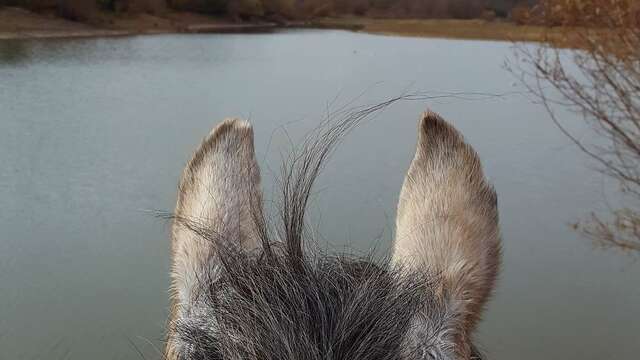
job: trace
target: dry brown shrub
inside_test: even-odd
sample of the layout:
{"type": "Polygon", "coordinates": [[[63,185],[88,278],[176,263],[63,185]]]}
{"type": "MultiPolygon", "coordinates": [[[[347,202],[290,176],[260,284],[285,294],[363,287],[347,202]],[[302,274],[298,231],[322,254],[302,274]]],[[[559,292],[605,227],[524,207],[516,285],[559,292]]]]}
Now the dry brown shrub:
{"type": "Polygon", "coordinates": [[[308,18],[315,18],[326,17],[334,15],[335,11],[333,2],[320,0],[305,0],[299,5],[297,13],[299,17],[308,18]]]}
{"type": "Polygon", "coordinates": [[[550,26],[576,26],[601,27],[622,26],[631,22],[635,22],[636,27],[639,24],[637,20],[640,18],[640,2],[636,0],[541,0],[534,8],[535,17],[533,20],[539,23],[550,26]]]}
{"type": "Polygon", "coordinates": [[[165,0],[122,0],[118,2],[122,4],[123,11],[138,13],[141,12],[153,14],[159,14],[165,12],[167,8],[167,4],[165,0]]]}
{"type": "Polygon", "coordinates": [[[484,9],[486,10],[482,11],[480,18],[486,21],[494,21],[497,17],[496,13],[494,10],[484,9]]]}
{"type": "Polygon", "coordinates": [[[264,8],[261,0],[229,0],[227,7],[227,14],[231,17],[235,19],[245,19],[257,17],[260,17],[264,15],[264,8]]]}
{"type": "Polygon", "coordinates": [[[262,2],[265,14],[268,15],[282,17],[289,19],[297,17],[296,0],[263,0],[262,2]]]}
{"type": "Polygon", "coordinates": [[[509,17],[512,21],[519,25],[531,24],[531,15],[529,7],[525,5],[517,5],[510,11],[509,17]]]}
{"type": "Polygon", "coordinates": [[[97,2],[93,1],[81,0],[57,0],[57,9],[59,14],[63,17],[70,20],[75,21],[89,21],[95,19],[96,15],[98,12],[98,7],[97,2]]]}
{"type": "Polygon", "coordinates": [[[229,0],[168,0],[167,2],[168,6],[174,9],[184,11],[191,11],[210,14],[221,14],[226,13],[229,0]]]}
{"type": "Polygon", "coordinates": [[[0,6],[17,6],[26,8],[33,11],[39,11],[46,10],[55,9],[57,5],[57,0],[0,0],[0,6]]]}
{"type": "Polygon", "coordinates": [[[573,25],[565,30],[575,39],[580,48],[569,55],[549,44],[542,44],[536,47],[520,46],[516,48],[516,62],[511,64],[510,69],[521,79],[538,101],[545,106],[549,115],[563,133],[567,136],[585,153],[593,159],[601,172],[618,183],[623,204],[607,213],[593,213],[586,219],[576,224],[576,228],[598,245],[604,247],[640,251],[640,30],[631,0],[583,0],[578,5],[578,0],[554,1],[548,3],[565,6],[563,12],[554,8],[552,12],[543,13],[547,25],[573,25]],[[573,134],[558,108],[575,113],[593,129],[598,138],[597,145],[573,134]],[[611,7],[605,11],[601,9],[605,4],[611,7]]]}

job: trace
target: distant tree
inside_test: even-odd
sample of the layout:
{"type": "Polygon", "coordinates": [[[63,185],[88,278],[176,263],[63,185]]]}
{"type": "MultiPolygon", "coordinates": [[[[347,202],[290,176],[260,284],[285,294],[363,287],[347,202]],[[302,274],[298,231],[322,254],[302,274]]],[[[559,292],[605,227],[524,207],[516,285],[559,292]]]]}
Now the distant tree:
{"type": "Polygon", "coordinates": [[[370,0],[370,4],[371,8],[381,10],[388,10],[395,4],[396,0],[370,0]]]}
{"type": "Polygon", "coordinates": [[[154,14],[161,13],[165,11],[167,7],[167,2],[164,0],[110,0],[110,3],[112,3],[112,10],[120,12],[132,12],[137,13],[141,12],[154,14]]]}
{"type": "Polygon", "coordinates": [[[572,25],[566,33],[580,49],[572,53],[570,60],[562,56],[561,50],[548,44],[542,44],[534,49],[524,46],[517,47],[516,54],[517,61],[510,68],[546,108],[549,115],[563,133],[596,162],[600,171],[618,182],[625,201],[624,207],[612,210],[609,214],[593,214],[576,225],[577,230],[601,246],[636,251],[640,250],[640,3],[631,0],[545,0],[538,11],[538,22],[549,25],[572,25]],[[566,121],[557,112],[558,105],[577,114],[599,135],[604,144],[594,145],[576,136],[566,127],[566,121]],[[588,26],[579,29],[576,25],[588,26]],[[551,95],[551,89],[557,94],[551,95]]]}
{"type": "Polygon", "coordinates": [[[47,9],[54,9],[57,4],[57,0],[0,0],[0,6],[17,6],[27,8],[31,10],[35,10],[35,11],[47,9]]]}
{"type": "Polygon", "coordinates": [[[307,18],[334,15],[353,15],[364,16],[368,15],[390,17],[421,18],[459,18],[463,19],[486,18],[487,11],[500,16],[513,6],[516,1],[530,2],[535,0],[0,0],[0,5],[20,6],[35,10],[51,9],[58,8],[59,13],[67,18],[75,20],[86,20],[94,16],[97,10],[120,12],[133,12],[162,13],[167,7],[178,10],[218,15],[228,15],[238,19],[264,16],[273,19],[281,18],[288,19],[303,17],[307,18]]]}
{"type": "Polygon", "coordinates": [[[333,8],[335,12],[342,14],[351,14],[364,15],[368,11],[371,6],[369,0],[333,0],[333,8]]]}
{"type": "Polygon", "coordinates": [[[236,19],[242,19],[246,18],[259,17],[264,15],[264,8],[261,0],[229,0],[227,4],[227,14],[232,17],[236,19]]]}
{"type": "Polygon", "coordinates": [[[536,3],[538,0],[486,0],[486,8],[495,12],[496,16],[504,18],[508,17],[514,7],[521,6],[523,5],[528,7],[536,3]]]}
{"type": "Polygon", "coordinates": [[[263,7],[265,15],[270,16],[278,16],[290,19],[296,17],[297,9],[295,0],[262,0],[263,7]]]}
{"type": "Polygon", "coordinates": [[[169,7],[179,10],[199,12],[203,13],[212,14],[221,14],[226,13],[229,0],[168,0],[169,7]]]}
{"type": "Polygon", "coordinates": [[[480,18],[486,6],[486,2],[483,0],[449,0],[447,4],[447,13],[450,17],[460,19],[467,19],[480,18]]]}
{"type": "Polygon", "coordinates": [[[518,25],[522,25],[531,24],[532,19],[531,18],[531,8],[528,6],[523,4],[519,4],[510,9],[509,18],[518,25]]]}
{"type": "Polygon", "coordinates": [[[334,5],[332,1],[318,0],[302,0],[298,2],[297,11],[296,16],[306,18],[312,18],[329,16],[335,14],[334,5]]]}
{"type": "Polygon", "coordinates": [[[57,0],[57,9],[60,15],[65,18],[75,21],[85,21],[93,19],[98,10],[98,2],[91,0],[57,0]]]}

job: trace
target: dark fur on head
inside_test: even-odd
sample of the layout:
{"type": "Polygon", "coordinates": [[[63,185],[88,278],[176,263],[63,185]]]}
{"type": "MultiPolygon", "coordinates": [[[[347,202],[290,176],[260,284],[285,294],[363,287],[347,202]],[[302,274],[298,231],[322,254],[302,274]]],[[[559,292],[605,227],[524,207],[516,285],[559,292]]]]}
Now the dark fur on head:
{"type": "Polygon", "coordinates": [[[384,269],[365,259],[341,258],[321,256],[301,261],[285,251],[281,256],[225,252],[222,268],[208,271],[190,316],[179,319],[176,324],[177,341],[182,345],[179,351],[181,360],[236,359],[361,359],[397,360],[420,358],[411,352],[430,350],[408,348],[405,337],[417,313],[426,312],[442,318],[446,313],[442,305],[435,303],[427,282],[414,276],[384,269]]]}
{"type": "Polygon", "coordinates": [[[282,182],[282,200],[279,213],[282,221],[279,225],[268,224],[263,214],[258,170],[253,155],[253,142],[251,128],[234,120],[223,123],[205,141],[185,170],[174,220],[172,315],[168,327],[167,358],[183,360],[299,359],[330,360],[472,359],[480,356],[471,343],[465,323],[464,301],[444,287],[440,272],[426,271],[397,263],[380,265],[368,257],[323,254],[306,245],[305,213],[313,185],[325,161],[341,138],[368,115],[404,98],[400,97],[376,106],[349,113],[342,121],[323,123],[316,134],[308,138],[283,167],[282,182]],[[190,205],[189,193],[198,192],[198,186],[204,185],[211,199],[197,199],[197,206],[190,205]],[[222,168],[218,163],[200,173],[201,163],[213,162],[220,157],[233,165],[222,168]],[[237,187],[229,199],[215,199],[228,194],[209,190],[213,187],[237,187]],[[207,201],[213,202],[214,214],[189,211],[190,206],[202,211],[207,201]],[[199,183],[202,176],[214,185],[199,183]]]}

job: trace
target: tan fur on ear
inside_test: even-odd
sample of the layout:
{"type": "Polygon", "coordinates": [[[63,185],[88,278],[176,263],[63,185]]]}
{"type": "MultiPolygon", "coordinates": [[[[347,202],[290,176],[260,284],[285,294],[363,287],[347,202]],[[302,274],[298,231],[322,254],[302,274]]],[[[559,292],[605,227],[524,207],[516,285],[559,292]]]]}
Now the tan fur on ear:
{"type": "Polygon", "coordinates": [[[500,237],[498,225],[497,197],[493,189],[485,180],[478,156],[457,131],[435,113],[428,112],[423,115],[420,123],[417,150],[405,179],[398,205],[393,261],[434,274],[441,280],[440,287],[455,311],[464,319],[465,331],[471,330],[479,317],[482,307],[493,287],[500,261],[500,237]]]}
{"type": "MultiPolygon", "coordinates": [[[[203,266],[211,266],[211,257],[215,255],[215,244],[200,237],[194,227],[214,232],[220,240],[250,250],[259,246],[254,219],[256,210],[261,217],[262,196],[260,189],[260,177],[258,165],[255,158],[252,127],[248,122],[236,119],[227,119],[216,127],[204,140],[185,168],[180,182],[174,222],[172,228],[172,267],[171,271],[172,283],[171,293],[172,306],[170,322],[193,301],[194,289],[203,266]]],[[[171,343],[167,348],[167,356],[171,358],[172,351],[171,343]]],[[[171,324],[169,330],[171,338],[171,324]]]]}

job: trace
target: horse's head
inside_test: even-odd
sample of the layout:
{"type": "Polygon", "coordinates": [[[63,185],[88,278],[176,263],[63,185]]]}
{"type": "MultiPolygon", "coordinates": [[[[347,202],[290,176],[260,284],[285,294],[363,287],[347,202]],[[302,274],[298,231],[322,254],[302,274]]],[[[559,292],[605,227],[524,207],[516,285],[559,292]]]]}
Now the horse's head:
{"type": "Polygon", "coordinates": [[[183,360],[228,359],[326,360],[331,359],[367,360],[380,359],[472,359],[479,356],[471,341],[472,332],[494,284],[500,259],[500,240],[496,194],[485,179],[477,155],[456,130],[434,113],[425,113],[420,122],[417,149],[400,194],[394,252],[388,264],[376,264],[368,259],[345,256],[329,256],[303,251],[305,207],[311,187],[332,142],[331,130],[294,159],[294,165],[283,173],[281,224],[268,224],[263,214],[259,171],[254,152],[252,127],[242,120],[225,120],[206,138],[185,169],[180,185],[172,232],[172,311],[168,326],[166,358],[183,360]]]}

